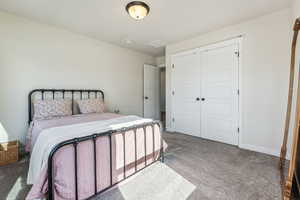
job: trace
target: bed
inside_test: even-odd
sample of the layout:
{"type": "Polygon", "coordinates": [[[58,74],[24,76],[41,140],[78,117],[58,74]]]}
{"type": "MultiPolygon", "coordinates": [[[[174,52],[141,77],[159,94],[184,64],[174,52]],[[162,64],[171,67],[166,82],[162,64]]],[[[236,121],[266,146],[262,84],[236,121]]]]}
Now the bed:
{"type": "Polygon", "coordinates": [[[29,121],[30,126],[26,141],[26,150],[30,152],[30,164],[28,174],[27,183],[33,185],[26,199],[28,200],[46,198],[52,200],[77,199],[87,199],[100,194],[108,190],[147,167],[158,161],[164,162],[164,154],[167,144],[163,141],[160,126],[160,122],[131,115],[127,116],[108,112],[79,114],[77,100],[88,99],[101,99],[104,103],[104,93],[100,90],[77,90],[55,89],[37,89],[30,92],[28,99],[29,121]],[[35,99],[41,99],[41,101],[48,99],[68,99],[71,103],[71,111],[70,115],[40,120],[34,119],[35,112],[34,105],[35,99]]]}

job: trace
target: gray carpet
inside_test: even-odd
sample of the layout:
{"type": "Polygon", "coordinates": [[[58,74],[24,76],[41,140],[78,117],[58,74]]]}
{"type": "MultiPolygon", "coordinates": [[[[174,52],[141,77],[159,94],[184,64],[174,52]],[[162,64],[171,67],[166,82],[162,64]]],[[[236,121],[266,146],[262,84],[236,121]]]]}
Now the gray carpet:
{"type": "MultiPolygon", "coordinates": [[[[169,146],[164,164],[156,163],[117,187],[93,199],[118,200],[163,200],[174,199],[178,200],[182,199],[193,200],[271,200],[281,199],[281,194],[279,182],[279,173],[277,169],[278,159],[272,156],[244,150],[229,145],[218,143],[180,134],[168,133],[163,134],[169,146]]],[[[15,164],[0,167],[0,199],[24,199],[30,188],[26,183],[26,178],[28,167],[28,159],[24,157],[21,161],[15,164]]]]}
{"type": "Polygon", "coordinates": [[[15,200],[15,199],[20,200],[24,200],[26,196],[30,189],[30,187],[26,185],[26,180],[28,168],[28,158],[23,158],[17,163],[8,165],[0,167],[0,199],[15,200]]]}

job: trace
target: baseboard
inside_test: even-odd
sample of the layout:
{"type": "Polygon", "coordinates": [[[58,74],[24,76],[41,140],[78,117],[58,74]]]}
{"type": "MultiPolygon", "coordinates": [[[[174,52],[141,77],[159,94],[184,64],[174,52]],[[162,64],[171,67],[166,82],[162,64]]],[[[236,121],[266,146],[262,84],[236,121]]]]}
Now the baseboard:
{"type": "Polygon", "coordinates": [[[174,130],[170,127],[166,127],[165,131],[166,129],[166,132],[174,132],[174,130]]]}
{"type": "MultiPolygon", "coordinates": [[[[257,152],[266,154],[278,157],[280,157],[280,149],[276,150],[263,147],[253,145],[245,144],[241,144],[240,143],[239,148],[248,150],[257,152]]],[[[286,159],[289,160],[290,160],[290,155],[289,151],[286,155],[286,159]]]]}
{"type": "MultiPolygon", "coordinates": [[[[279,159],[280,155],[280,148],[278,149],[271,149],[259,146],[247,144],[239,144],[238,146],[239,148],[252,151],[266,154],[278,157],[279,159]]],[[[176,132],[170,127],[166,127],[166,132],[176,132]]],[[[287,152],[286,155],[286,159],[289,160],[290,160],[291,156],[290,152],[287,152]]]]}

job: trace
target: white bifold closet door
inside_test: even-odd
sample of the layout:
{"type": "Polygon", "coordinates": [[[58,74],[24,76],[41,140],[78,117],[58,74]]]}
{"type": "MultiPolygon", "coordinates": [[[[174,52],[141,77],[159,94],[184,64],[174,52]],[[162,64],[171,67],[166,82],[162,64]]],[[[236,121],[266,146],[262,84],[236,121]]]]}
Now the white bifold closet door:
{"type": "Polygon", "coordinates": [[[234,145],[238,145],[238,73],[238,44],[228,44],[210,48],[205,48],[197,49],[183,53],[177,54],[172,57],[172,89],[174,93],[172,96],[172,108],[173,112],[172,119],[172,126],[174,131],[234,145]]]}
{"type": "Polygon", "coordinates": [[[175,126],[175,131],[180,132],[195,136],[200,136],[200,100],[199,102],[200,94],[200,78],[199,80],[200,70],[199,65],[200,63],[198,51],[195,50],[184,53],[173,58],[172,74],[173,74],[172,78],[173,88],[172,94],[173,98],[173,116],[172,121],[175,126]]]}
{"type": "Polygon", "coordinates": [[[201,133],[203,138],[226,143],[234,145],[238,145],[238,70],[238,57],[235,52],[238,52],[238,45],[231,45],[202,52],[201,55],[201,96],[203,100],[201,103],[201,133]]]}

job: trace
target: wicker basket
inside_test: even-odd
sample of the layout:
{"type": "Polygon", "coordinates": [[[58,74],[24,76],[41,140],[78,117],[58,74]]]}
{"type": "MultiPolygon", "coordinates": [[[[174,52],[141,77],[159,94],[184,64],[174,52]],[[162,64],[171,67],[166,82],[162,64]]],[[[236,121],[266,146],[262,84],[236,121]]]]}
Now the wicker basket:
{"type": "Polygon", "coordinates": [[[18,151],[19,143],[18,141],[10,141],[12,142],[4,143],[0,144],[0,166],[16,162],[18,161],[19,153],[18,151]]]}

